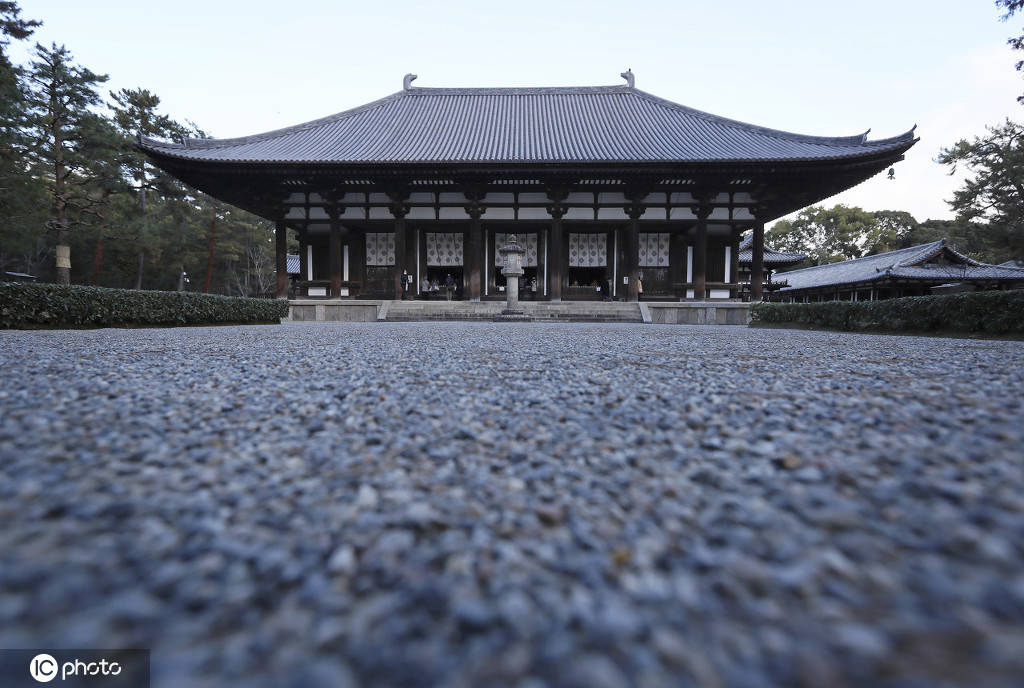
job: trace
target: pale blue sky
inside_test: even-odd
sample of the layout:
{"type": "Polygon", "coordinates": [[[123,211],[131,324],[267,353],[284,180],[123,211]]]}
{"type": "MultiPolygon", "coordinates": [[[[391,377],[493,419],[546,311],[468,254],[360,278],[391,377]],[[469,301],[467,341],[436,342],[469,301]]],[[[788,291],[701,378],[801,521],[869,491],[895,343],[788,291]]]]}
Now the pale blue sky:
{"type": "Polygon", "coordinates": [[[957,184],[933,161],[939,150],[959,138],[982,133],[985,125],[1024,115],[1014,98],[1024,90],[1005,40],[1024,24],[1024,17],[1003,24],[992,1],[927,0],[667,2],[546,1],[354,2],[295,0],[288,2],[197,0],[145,3],[111,0],[21,0],[23,15],[46,22],[33,38],[66,44],[81,64],[110,76],[110,89],[144,87],[162,97],[165,111],[176,119],[191,119],[217,137],[246,135],[295,124],[353,107],[399,90],[405,72],[418,73],[417,86],[535,86],[619,84],[619,73],[631,66],[641,90],[700,109],[765,126],[808,134],[849,135],[871,128],[871,137],[889,137],[917,125],[921,141],[897,167],[895,182],[878,177],[826,202],[911,211],[918,219],[950,217],[944,201],[957,184]]]}

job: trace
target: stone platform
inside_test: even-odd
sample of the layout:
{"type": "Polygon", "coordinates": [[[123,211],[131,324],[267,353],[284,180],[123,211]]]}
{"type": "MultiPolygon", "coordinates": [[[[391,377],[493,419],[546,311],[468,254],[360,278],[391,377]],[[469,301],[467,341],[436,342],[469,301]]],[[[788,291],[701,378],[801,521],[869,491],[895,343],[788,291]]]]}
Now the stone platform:
{"type": "MultiPolygon", "coordinates": [[[[749,303],[715,301],[697,302],[659,302],[541,301],[537,302],[520,302],[519,306],[530,319],[542,322],[606,322],[664,324],[745,325],[749,323],[749,303]]],[[[306,299],[290,301],[289,321],[350,322],[469,321],[493,321],[507,305],[502,301],[449,301],[339,300],[306,299]]]]}

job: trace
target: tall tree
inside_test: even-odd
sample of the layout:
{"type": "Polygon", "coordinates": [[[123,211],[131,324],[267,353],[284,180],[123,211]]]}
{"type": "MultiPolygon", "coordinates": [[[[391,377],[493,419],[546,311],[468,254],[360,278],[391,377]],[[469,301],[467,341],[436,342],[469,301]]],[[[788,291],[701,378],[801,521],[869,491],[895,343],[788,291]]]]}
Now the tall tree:
{"type": "Polygon", "coordinates": [[[948,203],[961,222],[983,222],[989,225],[989,233],[1006,254],[1016,257],[1024,256],[1024,126],[1007,119],[1003,124],[987,128],[987,134],[969,141],[964,139],[941,151],[937,161],[950,167],[951,174],[961,167],[966,168],[969,176],[948,203]]]}
{"type": "Polygon", "coordinates": [[[917,230],[920,224],[910,213],[903,211],[881,210],[873,213],[877,227],[867,252],[868,255],[894,250],[914,245],[908,242],[917,230]]]}
{"type": "Polygon", "coordinates": [[[159,97],[144,88],[134,89],[121,89],[112,95],[111,109],[114,123],[123,136],[121,160],[126,176],[131,179],[136,191],[138,200],[137,213],[133,221],[138,251],[137,270],[135,288],[141,289],[146,250],[150,237],[147,209],[147,194],[154,192],[165,200],[183,201],[187,195],[186,188],[175,179],[149,166],[145,157],[135,146],[135,139],[138,135],[179,141],[190,135],[204,135],[195,125],[186,126],[157,111],[160,103],[159,97]]]}
{"type": "MultiPolygon", "coordinates": [[[[1024,8],[1024,0],[996,0],[996,6],[1003,9],[1004,13],[1001,18],[1003,21],[1007,21],[1016,13],[1024,8]]],[[[1020,35],[1009,38],[1006,42],[1015,50],[1024,50],[1024,31],[1020,35]]],[[[1014,67],[1019,71],[1024,71],[1024,60],[1019,60],[1014,67]]],[[[1018,97],[1018,102],[1024,103],[1024,95],[1018,97]]]]}
{"type": "Polygon", "coordinates": [[[36,44],[35,59],[30,63],[26,76],[27,81],[28,129],[31,139],[27,154],[37,173],[47,180],[52,204],[48,227],[57,234],[56,265],[57,282],[64,284],[70,283],[70,232],[97,203],[96,183],[105,183],[107,171],[101,162],[112,157],[110,131],[103,119],[90,109],[101,104],[97,86],[107,80],[108,76],[97,74],[84,67],[74,64],[72,55],[65,47],[52,44],[49,48],[36,44]]]}
{"type": "Polygon", "coordinates": [[[28,174],[24,161],[25,141],[23,136],[25,104],[21,69],[9,60],[6,49],[12,39],[22,40],[30,36],[40,22],[21,18],[17,3],[0,1],[0,270],[8,270],[19,264],[27,272],[32,268],[23,261],[24,256],[35,254],[34,232],[24,230],[32,225],[38,206],[37,188],[28,174]]]}
{"type": "Polygon", "coordinates": [[[23,40],[29,37],[43,23],[40,21],[23,19],[20,15],[21,11],[16,2],[5,0],[0,0],[0,66],[12,66],[6,54],[6,46],[10,43],[9,38],[23,40]]]}
{"type": "Polygon", "coordinates": [[[775,224],[766,235],[773,247],[785,251],[807,253],[811,264],[823,264],[858,257],[883,250],[887,240],[874,215],[858,207],[838,205],[831,208],[813,206],[801,211],[793,221],[784,220],[775,224]]]}

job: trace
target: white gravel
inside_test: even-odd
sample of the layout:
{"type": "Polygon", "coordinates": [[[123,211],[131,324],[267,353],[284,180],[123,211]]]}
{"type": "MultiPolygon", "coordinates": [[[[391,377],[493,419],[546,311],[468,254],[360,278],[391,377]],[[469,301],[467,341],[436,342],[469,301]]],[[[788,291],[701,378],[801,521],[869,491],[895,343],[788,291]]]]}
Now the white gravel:
{"type": "Polygon", "coordinates": [[[479,323],[293,324],[279,326],[0,333],[0,647],[152,647],[154,685],[449,686],[1012,686],[1024,673],[1024,343],[716,327],[479,323]]]}

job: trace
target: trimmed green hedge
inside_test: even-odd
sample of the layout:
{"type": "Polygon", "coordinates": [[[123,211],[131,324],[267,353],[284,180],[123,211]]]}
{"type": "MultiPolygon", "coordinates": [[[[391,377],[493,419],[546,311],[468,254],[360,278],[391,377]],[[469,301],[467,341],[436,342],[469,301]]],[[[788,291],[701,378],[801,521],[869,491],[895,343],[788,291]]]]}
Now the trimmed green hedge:
{"type": "Polygon", "coordinates": [[[31,283],[0,283],[0,328],[50,328],[201,325],[222,323],[278,323],[288,312],[288,301],[277,299],[240,298],[190,293],[132,290],[31,283]]]}
{"type": "Polygon", "coordinates": [[[751,308],[752,325],[784,323],[851,331],[942,332],[982,333],[995,335],[1024,334],[1024,290],[1010,290],[913,297],[867,302],[836,301],[816,303],[760,303],[751,308]]]}

